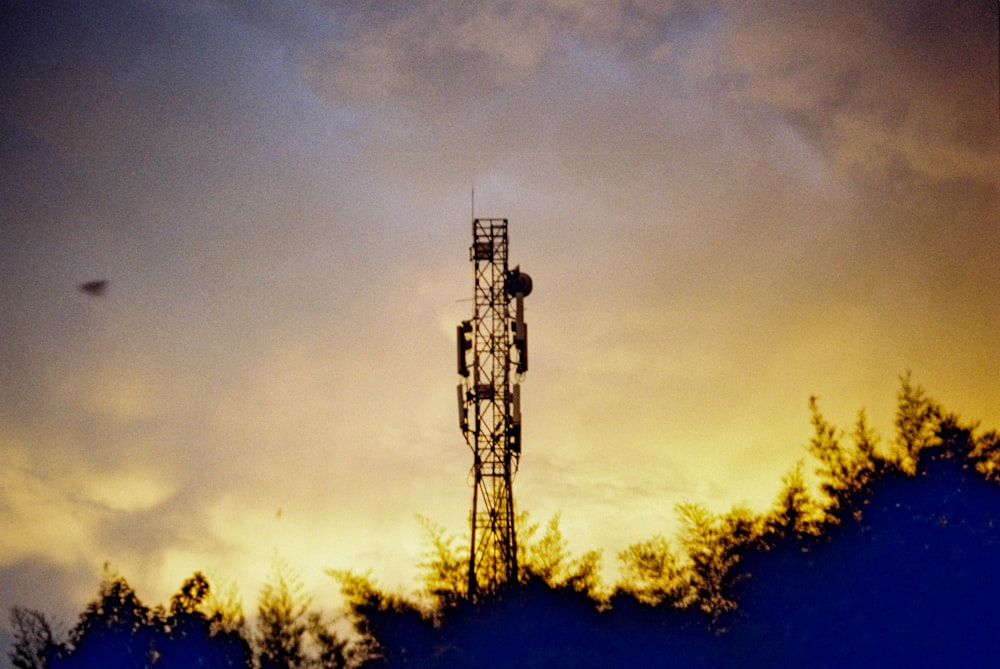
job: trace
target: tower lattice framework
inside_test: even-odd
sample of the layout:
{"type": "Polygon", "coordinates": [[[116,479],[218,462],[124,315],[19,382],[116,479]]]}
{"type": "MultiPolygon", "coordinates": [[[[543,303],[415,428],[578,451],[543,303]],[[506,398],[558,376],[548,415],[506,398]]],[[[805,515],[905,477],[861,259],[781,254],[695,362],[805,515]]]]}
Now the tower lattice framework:
{"type": "Polygon", "coordinates": [[[468,591],[470,598],[493,594],[518,580],[518,564],[512,484],[521,454],[520,378],[527,370],[527,328],[523,318],[523,299],[531,290],[531,278],[517,269],[509,270],[507,219],[474,218],[470,259],[474,265],[474,316],[458,326],[458,369],[464,380],[458,386],[460,425],[474,456],[468,591]]]}

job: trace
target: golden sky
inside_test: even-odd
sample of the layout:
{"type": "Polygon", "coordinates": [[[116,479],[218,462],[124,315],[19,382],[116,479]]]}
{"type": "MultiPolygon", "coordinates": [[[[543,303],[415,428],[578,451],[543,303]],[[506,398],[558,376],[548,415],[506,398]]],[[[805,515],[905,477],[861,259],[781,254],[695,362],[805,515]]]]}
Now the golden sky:
{"type": "Polygon", "coordinates": [[[299,570],[322,606],[336,590],[324,567],[366,569],[386,585],[414,588],[422,513],[458,534],[466,532],[471,458],[455,416],[454,326],[472,310],[470,190],[475,185],[477,215],[509,218],[511,258],[535,279],[525,310],[531,330],[531,368],[523,385],[524,450],[514,492],[518,507],[543,522],[559,510],[571,551],[602,549],[609,570],[623,547],[675,528],[674,504],[698,501],[719,512],[741,502],[765,510],[809,441],[809,395],[832,421],[848,429],[862,406],[886,442],[890,437],[898,376],[907,370],[949,409],[992,428],[1000,425],[1000,142],[997,3],[992,0],[834,3],[705,1],[333,2],[178,0],[59,2],[13,0],[0,9],[0,332],[0,609],[17,603],[73,616],[95,592],[102,562],[113,561],[149,602],[163,601],[197,568],[238,583],[250,609],[275,550],[299,570]],[[103,296],[77,291],[80,282],[109,279],[103,296]]]}

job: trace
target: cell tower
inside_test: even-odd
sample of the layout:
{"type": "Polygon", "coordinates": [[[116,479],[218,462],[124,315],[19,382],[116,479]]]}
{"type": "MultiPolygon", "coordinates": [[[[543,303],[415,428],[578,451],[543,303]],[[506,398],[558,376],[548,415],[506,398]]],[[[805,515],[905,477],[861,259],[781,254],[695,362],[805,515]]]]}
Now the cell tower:
{"type": "Polygon", "coordinates": [[[460,427],[474,455],[468,594],[471,599],[496,593],[505,586],[519,581],[512,483],[521,451],[520,379],[528,368],[527,327],[524,321],[523,300],[532,290],[532,279],[517,267],[508,270],[508,242],[507,219],[472,218],[473,242],[469,253],[474,266],[474,316],[458,325],[458,372],[464,378],[457,388],[460,427]]]}

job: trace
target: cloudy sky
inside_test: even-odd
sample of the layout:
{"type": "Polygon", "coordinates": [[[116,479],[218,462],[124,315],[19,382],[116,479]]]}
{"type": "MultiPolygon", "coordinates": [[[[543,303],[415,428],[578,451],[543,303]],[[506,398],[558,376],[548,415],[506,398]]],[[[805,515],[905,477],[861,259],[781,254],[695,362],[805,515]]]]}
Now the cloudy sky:
{"type": "Polygon", "coordinates": [[[827,417],[847,429],[862,406],[887,442],[900,374],[907,370],[949,409],[1000,427],[1000,140],[996,1],[912,2],[549,1],[413,2],[167,0],[3,1],[0,23],[0,502],[0,606],[27,605],[70,617],[95,593],[102,563],[111,560],[150,603],[164,601],[197,568],[237,583],[249,608],[275,550],[290,561],[323,605],[336,592],[323,567],[369,569],[384,585],[415,588],[423,513],[458,535],[466,531],[471,455],[457,427],[453,327],[471,312],[471,187],[477,215],[509,218],[512,262],[533,275],[535,290],[526,301],[532,367],[523,383],[524,453],[515,487],[518,506],[542,522],[558,511],[572,551],[602,549],[609,570],[624,546],[675,528],[674,504],[698,501],[719,512],[739,503],[766,510],[809,439],[808,396],[816,394],[827,417]],[[100,297],[77,290],[95,278],[111,282],[100,297]]]}

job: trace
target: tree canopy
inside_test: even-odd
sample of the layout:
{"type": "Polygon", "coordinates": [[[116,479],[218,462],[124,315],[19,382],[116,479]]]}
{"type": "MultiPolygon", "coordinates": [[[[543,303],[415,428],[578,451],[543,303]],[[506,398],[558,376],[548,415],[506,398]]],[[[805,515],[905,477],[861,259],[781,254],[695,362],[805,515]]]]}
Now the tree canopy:
{"type": "Polygon", "coordinates": [[[862,410],[850,432],[841,431],[824,417],[814,396],[808,404],[814,434],[805,448],[814,465],[816,489],[807,484],[804,459],[786,474],[773,508],[761,514],[739,506],[718,515],[697,504],[677,505],[680,529],[671,539],[658,534],[620,551],[621,581],[609,587],[600,582],[600,552],[572,556],[556,515],[542,527],[523,513],[518,518],[521,583],[489,599],[467,598],[467,542],[424,517],[423,587],[412,595],[386,593],[369,574],[331,570],[345,595],[345,610],[331,618],[314,609],[296,571],[276,554],[251,623],[246,620],[236,591],[195,572],[163,606],[148,607],[117,571],[107,566],[96,596],[65,635],[57,633],[41,611],[13,608],[11,662],[20,669],[223,667],[249,669],[292,669],[412,667],[749,667],[994,666],[999,664],[1000,592],[1000,436],[943,409],[906,375],[901,376],[893,440],[883,448],[862,410]]]}

